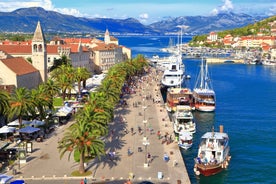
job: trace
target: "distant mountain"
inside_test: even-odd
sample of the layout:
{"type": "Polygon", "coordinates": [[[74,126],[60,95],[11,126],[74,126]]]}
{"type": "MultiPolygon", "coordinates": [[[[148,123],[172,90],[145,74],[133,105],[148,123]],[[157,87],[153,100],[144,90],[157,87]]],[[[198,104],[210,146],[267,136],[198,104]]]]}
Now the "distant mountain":
{"type": "Polygon", "coordinates": [[[237,14],[230,12],[226,13],[221,13],[214,16],[185,16],[174,18],[169,18],[169,19],[154,23],[148,26],[154,30],[158,30],[159,32],[168,33],[179,31],[180,28],[177,27],[177,25],[184,25],[189,26],[185,31],[185,33],[197,35],[197,34],[201,34],[208,33],[212,31],[216,31],[214,32],[225,30],[237,28],[245,26],[264,19],[268,17],[255,16],[255,17],[245,14],[237,14]]]}
{"type": "Polygon", "coordinates": [[[40,21],[43,28],[44,32],[71,32],[92,33],[104,32],[107,28],[113,32],[123,32],[142,33],[153,32],[151,29],[145,26],[135,19],[130,18],[122,20],[116,19],[103,19],[97,18],[93,19],[85,18],[81,18],[68,15],[61,14],[53,11],[47,11],[42,8],[38,7],[32,8],[26,8],[18,9],[12,12],[0,12],[0,32],[34,32],[37,22],[40,21]]]}
{"type": "Polygon", "coordinates": [[[35,29],[38,20],[43,27],[44,32],[49,33],[95,33],[93,34],[103,33],[108,28],[111,33],[116,33],[125,34],[129,33],[140,34],[163,34],[174,33],[179,31],[178,25],[186,25],[190,27],[184,32],[187,34],[199,34],[208,33],[211,31],[219,31],[241,27],[266,18],[267,17],[254,17],[249,15],[243,14],[226,13],[213,16],[185,16],[174,18],[170,18],[148,25],[141,24],[139,21],[133,18],[123,19],[91,18],[83,18],[66,15],[52,11],[48,11],[38,7],[31,8],[24,8],[9,12],[0,12],[0,32],[27,32],[32,33],[35,29]]]}

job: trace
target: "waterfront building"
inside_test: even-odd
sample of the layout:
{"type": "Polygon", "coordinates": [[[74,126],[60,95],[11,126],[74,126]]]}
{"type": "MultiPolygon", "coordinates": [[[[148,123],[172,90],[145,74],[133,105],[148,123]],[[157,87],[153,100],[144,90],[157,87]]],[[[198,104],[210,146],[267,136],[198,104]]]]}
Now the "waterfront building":
{"type": "Polygon", "coordinates": [[[216,32],[210,32],[209,36],[207,38],[207,42],[212,43],[210,42],[214,42],[218,40],[218,36],[216,32]]]}
{"type": "Polygon", "coordinates": [[[0,66],[1,70],[0,75],[0,81],[1,89],[5,89],[4,85],[5,86],[10,86],[11,88],[18,87],[25,87],[31,89],[36,87],[42,82],[47,80],[47,54],[46,50],[47,48],[45,39],[44,34],[41,27],[40,22],[38,22],[33,38],[31,42],[26,42],[22,45],[18,44],[10,45],[0,45],[0,66]]]}
{"type": "Polygon", "coordinates": [[[15,88],[24,87],[30,89],[36,88],[41,82],[41,78],[40,71],[37,69],[30,63],[23,58],[21,57],[8,57],[10,58],[0,59],[0,66],[1,70],[0,75],[0,89],[6,90],[10,92],[15,88]]]}
{"type": "Polygon", "coordinates": [[[104,40],[102,40],[95,38],[64,38],[62,39],[64,43],[69,44],[74,44],[79,43],[84,46],[88,48],[89,52],[89,57],[93,70],[94,73],[98,73],[107,72],[109,68],[113,66],[114,64],[125,61],[131,59],[131,49],[128,48],[120,45],[118,39],[112,36],[111,37],[107,28],[104,36],[104,40]]]}

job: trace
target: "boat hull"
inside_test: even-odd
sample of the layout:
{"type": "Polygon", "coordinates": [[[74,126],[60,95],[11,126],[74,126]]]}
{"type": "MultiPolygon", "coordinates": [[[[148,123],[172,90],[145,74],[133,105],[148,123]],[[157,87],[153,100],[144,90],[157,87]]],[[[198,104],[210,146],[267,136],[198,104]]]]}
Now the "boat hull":
{"type": "Polygon", "coordinates": [[[187,150],[192,147],[192,144],[187,144],[189,143],[185,144],[180,144],[179,142],[178,146],[183,149],[186,150],[187,150]]]}
{"type": "Polygon", "coordinates": [[[204,112],[214,112],[215,110],[215,106],[208,106],[204,105],[206,106],[196,104],[195,107],[196,110],[204,112]]]}
{"type": "Polygon", "coordinates": [[[196,170],[196,174],[200,174],[205,176],[209,176],[217,174],[223,170],[224,168],[223,169],[221,164],[212,165],[196,164],[195,166],[196,170]]]}

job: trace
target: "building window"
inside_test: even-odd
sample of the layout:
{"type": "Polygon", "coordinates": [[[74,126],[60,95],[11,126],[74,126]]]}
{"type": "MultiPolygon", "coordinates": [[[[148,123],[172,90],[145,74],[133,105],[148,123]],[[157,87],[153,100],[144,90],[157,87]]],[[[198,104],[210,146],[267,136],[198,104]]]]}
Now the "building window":
{"type": "Polygon", "coordinates": [[[35,43],[33,46],[33,51],[36,52],[37,52],[37,45],[35,43]]]}

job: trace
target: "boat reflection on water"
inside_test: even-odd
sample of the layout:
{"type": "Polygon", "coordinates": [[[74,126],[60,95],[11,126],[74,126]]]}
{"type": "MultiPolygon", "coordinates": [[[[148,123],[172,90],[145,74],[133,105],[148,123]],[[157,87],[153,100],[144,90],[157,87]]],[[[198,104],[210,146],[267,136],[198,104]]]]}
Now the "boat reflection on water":
{"type": "Polygon", "coordinates": [[[195,111],[193,112],[194,118],[196,122],[197,123],[202,124],[200,123],[205,123],[209,124],[214,122],[215,118],[215,113],[213,112],[203,112],[195,111]]]}

